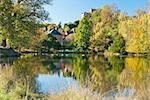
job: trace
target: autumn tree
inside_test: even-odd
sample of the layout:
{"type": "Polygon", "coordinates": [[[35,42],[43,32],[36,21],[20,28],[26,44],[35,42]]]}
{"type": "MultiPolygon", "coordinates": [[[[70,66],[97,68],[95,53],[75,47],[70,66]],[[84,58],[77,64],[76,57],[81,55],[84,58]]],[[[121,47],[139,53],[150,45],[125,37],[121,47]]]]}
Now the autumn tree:
{"type": "Polygon", "coordinates": [[[126,43],[126,50],[127,52],[140,53],[147,53],[149,50],[149,38],[148,27],[149,29],[148,21],[150,17],[150,16],[146,14],[144,15],[138,16],[135,18],[130,19],[126,21],[126,27],[128,27],[124,30],[127,32],[126,43]]]}
{"type": "Polygon", "coordinates": [[[123,38],[117,37],[118,41],[116,41],[116,37],[119,33],[118,32],[118,28],[119,20],[123,19],[124,18],[122,13],[115,8],[114,6],[107,5],[105,6],[101,9],[99,9],[92,13],[91,18],[93,27],[92,25],[92,31],[93,33],[90,39],[90,49],[93,51],[99,52],[103,52],[109,48],[111,45],[111,49],[108,50],[115,52],[121,51],[119,50],[115,50],[114,47],[115,46],[117,45],[118,47],[116,48],[120,49],[119,48],[121,49],[123,45],[124,44],[116,44],[116,42],[122,43],[123,42],[123,38]]]}

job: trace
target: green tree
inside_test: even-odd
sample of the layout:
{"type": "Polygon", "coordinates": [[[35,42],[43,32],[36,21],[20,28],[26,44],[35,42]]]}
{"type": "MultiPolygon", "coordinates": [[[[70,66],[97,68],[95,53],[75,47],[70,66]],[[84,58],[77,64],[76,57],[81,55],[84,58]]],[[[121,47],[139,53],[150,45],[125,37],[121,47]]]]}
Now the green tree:
{"type": "Polygon", "coordinates": [[[70,26],[67,22],[65,25],[64,23],[64,31],[67,32],[71,30],[70,26]]]}
{"type": "Polygon", "coordinates": [[[28,44],[27,40],[28,42],[33,35],[34,36],[37,32],[36,30],[40,27],[39,22],[49,19],[48,17],[48,13],[44,10],[43,6],[46,4],[50,4],[51,0],[1,0],[0,3],[0,30],[2,30],[3,35],[4,39],[8,38],[10,43],[10,46],[15,47],[17,47],[18,44],[15,43],[21,42],[24,37],[25,39],[24,43],[25,42],[27,42],[26,44],[28,44]]]}
{"type": "Polygon", "coordinates": [[[73,23],[65,23],[64,26],[64,31],[67,32],[71,31],[76,28],[77,28],[77,27],[79,24],[79,20],[76,20],[78,21],[74,21],[73,23]]]}
{"type": "Polygon", "coordinates": [[[118,35],[114,37],[113,42],[109,48],[108,49],[108,50],[113,52],[117,52],[121,53],[121,52],[125,51],[125,41],[121,35],[118,35]]]}
{"type": "Polygon", "coordinates": [[[50,51],[51,48],[56,49],[58,49],[62,46],[60,44],[55,37],[50,34],[49,34],[46,39],[43,40],[42,45],[46,50],[50,51]]]}
{"type": "Polygon", "coordinates": [[[76,49],[81,50],[87,50],[89,46],[89,42],[91,34],[91,28],[92,28],[91,24],[92,26],[91,22],[88,17],[84,17],[79,23],[78,27],[77,27],[74,41],[74,46],[75,44],[76,49]]]}

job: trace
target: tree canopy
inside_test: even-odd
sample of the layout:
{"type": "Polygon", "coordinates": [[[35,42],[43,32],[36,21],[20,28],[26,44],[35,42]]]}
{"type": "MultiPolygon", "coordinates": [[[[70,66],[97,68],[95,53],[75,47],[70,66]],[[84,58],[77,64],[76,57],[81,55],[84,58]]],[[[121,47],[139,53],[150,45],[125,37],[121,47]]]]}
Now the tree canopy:
{"type": "Polygon", "coordinates": [[[109,5],[107,5],[89,14],[80,20],[79,25],[77,28],[77,32],[74,41],[76,48],[83,47],[92,51],[97,52],[101,52],[108,51],[121,53],[122,52],[141,53],[145,53],[149,52],[149,30],[148,32],[149,26],[149,20],[150,16],[146,11],[140,10],[138,10],[136,15],[134,16],[128,16],[124,13],[117,9],[116,8],[116,7],[109,5]],[[88,19],[87,21],[85,20],[88,19]],[[90,22],[90,26],[89,24],[90,22]]]}
{"type": "Polygon", "coordinates": [[[82,19],[79,24],[76,30],[77,34],[76,32],[74,43],[74,44],[77,48],[79,50],[84,50],[88,49],[90,37],[91,35],[91,21],[87,18],[86,17],[82,19]]]}
{"type": "Polygon", "coordinates": [[[47,20],[49,19],[48,14],[44,9],[43,5],[50,4],[51,2],[51,0],[1,0],[0,3],[0,27],[1,33],[2,33],[4,38],[8,38],[10,46],[14,47],[23,46],[30,43],[27,43],[31,40],[32,36],[36,35],[37,34],[37,30],[40,26],[40,23],[45,20],[47,20]],[[18,45],[17,43],[22,41],[25,44],[23,45],[19,43],[18,45]]]}

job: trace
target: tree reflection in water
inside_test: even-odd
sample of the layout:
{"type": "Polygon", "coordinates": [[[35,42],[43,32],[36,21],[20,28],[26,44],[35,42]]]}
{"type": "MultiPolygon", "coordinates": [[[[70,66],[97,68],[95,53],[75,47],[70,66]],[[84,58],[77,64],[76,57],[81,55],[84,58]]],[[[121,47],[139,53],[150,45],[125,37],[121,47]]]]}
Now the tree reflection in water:
{"type": "Polygon", "coordinates": [[[118,79],[118,75],[120,74],[124,67],[124,60],[122,58],[116,57],[112,57],[106,58],[102,56],[91,56],[91,58],[90,56],[88,60],[89,64],[89,67],[88,80],[85,81],[88,81],[88,87],[90,87],[95,91],[100,92],[102,94],[106,93],[108,91],[113,89],[117,87],[118,80],[116,79],[118,79]]]}
{"type": "Polygon", "coordinates": [[[2,68],[1,70],[0,77],[1,84],[0,85],[0,89],[3,93],[2,92],[4,98],[5,94],[7,98],[14,100],[19,100],[24,98],[25,99],[30,99],[37,96],[38,98],[38,95],[36,93],[37,87],[36,83],[35,78],[38,74],[39,73],[46,73],[47,70],[44,68],[39,57],[33,57],[29,58],[22,58],[15,61],[14,61],[12,66],[2,68]]]}
{"type": "Polygon", "coordinates": [[[150,78],[148,76],[150,70],[149,63],[150,63],[148,59],[146,58],[123,58],[115,56],[113,56],[106,58],[102,56],[91,56],[86,58],[82,57],[78,57],[76,63],[74,63],[74,73],[77,78],[77,79],[82,85],[100,93],[105,96],[117,96],[138,97],[136,98],[140,97],[143,99],[149,99],[150,90],[150,86],[148,83],[150,82],[150,78]]]}
{"type": "Polygon", "coordinates": [[[148,75],[150,72],[149,60],[146,58],[126,58],[125,61],[125,66],[126,64],[125,68],[121,74],[120,73],[119,80],[119,87],[123,88],[128,87],[130,89],[135,91],[133,96],[130,97],[136,98],[135,97],[140,100],[143,99],[141,100],[146,100],[150,99],[150,95],[149,97],[150,91],[150,86],[149,81],[150,83],[150,77],[148,77],[148,75]]]}
{"type": "MultiPolygon", "coordinates": [[[[81,55],[71,55],[67,56],[30,56],[24,57],[17,59],[10,59],[1,59],[0,62],[0,93],[2,94],[3,98],[20,99],[24,98],[28,99],[35,98],[43,98],[44,94],[38,94],[39,89],[40,85],[37,83],[36,78],[37,78],[39,74],[43,74],[52,75],[57,74],[59,77],[62,72],[63,77],[72,77],[77,80],[80,86],[84,88],[87,88],[99,93],[104,96],[110,96],[114,95],[119,97],[120,96],[126,96],[137,97],[143,99],[149,99],[150,89],[150,79],[148,76],[149,72],[150,74],[149,60],[146,58],[123,58],[115,56],[108,57],[88,55],[89,56],[81,55]],[[128,91],[130,93],[125,92],[125,94],[124,91],[128,91]]],[[[1,95],[0,98],[1,100],[1,95]]]]}

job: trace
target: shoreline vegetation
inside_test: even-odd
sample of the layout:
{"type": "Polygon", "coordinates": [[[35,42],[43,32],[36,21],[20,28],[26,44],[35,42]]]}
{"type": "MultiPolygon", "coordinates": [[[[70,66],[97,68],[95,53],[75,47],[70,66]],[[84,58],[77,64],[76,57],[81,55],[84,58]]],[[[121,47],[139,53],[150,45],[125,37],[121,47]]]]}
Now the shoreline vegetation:
{"type": "Polygon", "coordinates": [[[71,51],[64,51],[66,50],[62,51],[64,50],[56,51],[51,51],[51,52],[49,51],[45,52],[47,51],[42,52],[34,51],[28,51],[18,52],[14,50],[11,48],[0,48],[0,57],[18,57],[22,55],[23,54],[32,54],[43,55],[58,54],[85,54],[90,55],[88,54],[95,55],[103,55],[107,57],[108,56],[115,56],[130,57],[146,57],[150,54],[148,53],[131,53],[125,52],[124,54],[111,52],[110,51],[100,52],[94,52],[88,51],[82,52],[73,50],[71,51]]]}
{"type": "Polygon", "coordinates": [[[102,52],[91,52],[89,51],[85,52],[71,51],[62,51],[48,52],[36,52],[32,51],[34,52],[30,51],[26,51],[24,52],[20,52],[23,54],[30,54],[35,53],[41,55],[48,54],[46,55],[55,54],[84,54],[91,55],[89,54],[94,55],[98,55],[111,56],[115,56],[130,57],[145,57],[149,55],[149,53],[127,53],[127,52],[124,54],[118,53],[108,52],[110,51],[102,52]]]}

